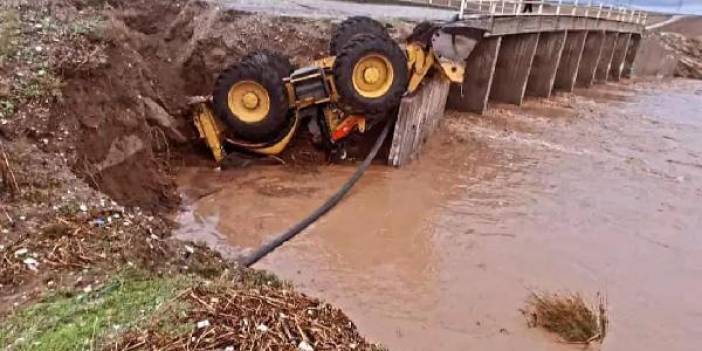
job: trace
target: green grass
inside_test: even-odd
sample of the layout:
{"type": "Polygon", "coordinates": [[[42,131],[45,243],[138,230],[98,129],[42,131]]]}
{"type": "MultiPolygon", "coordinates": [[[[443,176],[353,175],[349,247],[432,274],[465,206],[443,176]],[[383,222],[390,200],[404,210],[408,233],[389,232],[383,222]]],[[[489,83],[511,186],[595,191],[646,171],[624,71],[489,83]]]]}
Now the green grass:
{"type": "MultiPolygon", "coordinates": [[[[98,290],[91,292],[74,295],[66,294],[57,294],[17,312],[0,323],[0,350],[52,350],[56,351],[69,350],[89,350],[100,349],[101,341],[119,334],[125,330],[133,328],[148,319],[166,303],[175,303],[174,298],[180,291],[189,285],[190,279],[182,276],[170,278],[150,278],[139,273],[130,272],[118,275],[98,290]]],[[[174,306],[179,309],[186,306],[174,306]]]]}

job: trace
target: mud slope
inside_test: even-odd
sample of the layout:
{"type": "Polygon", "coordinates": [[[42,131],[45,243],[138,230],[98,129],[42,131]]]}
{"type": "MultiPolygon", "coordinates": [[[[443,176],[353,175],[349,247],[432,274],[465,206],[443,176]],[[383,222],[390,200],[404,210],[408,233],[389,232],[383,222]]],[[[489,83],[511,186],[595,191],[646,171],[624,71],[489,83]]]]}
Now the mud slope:
{"type": "Polygon", "coordinates": [[[157,210],[176,206],[179,201],[170,172],[173,161],[189,150],[194,132],[189,121],[188,96],[209,95],[216,73],[251,50],[260,49],[274,50],[290,56],[295,64],[302,64],[325,54],[331,23],[272,17],[220,10],[200,1],[143,1],[115,1],[98,39],[106,44],[105,53],[108,60],[89,68],[78,65],[64,71],[63,101],[52,115],[67,125],[74,124],[73,134],[76,154],[74,170],[96,187],[122,204],[157,210]]]}
{"type": "Polygon", "coordinates": [[[691,17],[686,17],[672,23],[664,26],[657,29],[657,31],[662,32],[671,32],[680,34],[691,37],[697,37],[702,36],[702,16],[689,16],[691,17]]]}

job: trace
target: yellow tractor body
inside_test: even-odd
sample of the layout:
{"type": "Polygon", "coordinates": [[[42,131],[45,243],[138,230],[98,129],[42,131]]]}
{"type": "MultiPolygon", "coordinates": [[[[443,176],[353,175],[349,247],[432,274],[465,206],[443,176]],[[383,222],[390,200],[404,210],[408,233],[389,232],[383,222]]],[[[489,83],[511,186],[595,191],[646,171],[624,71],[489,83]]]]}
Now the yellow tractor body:
{"type": "MultiPolygon", "coordinates": [[[[403,82],[401,95],[409,95],[418,90],[425,78],[433,69],[452,82],[461,83],[465,75],[465,60],[479,39],[474,36],[469,40],[457,41],[455,36],[450,36],[434,28],[422,39],[408,42],[400,52],[404,57],[402,67],[396,66],[397,54],[394,59],[380,51],[358,49],[348,54],[342,47],[337,55],[323,58],[306,67],[295,70],[278,81],[283,87],[266,86],[264,76],[261,83],[251,79],[236,79],[220,94],[215,93],[214,98],[220,97],[229,113],[237,117],[237,124],[252,125],[263,122],[275,107],[277,89],[281,88],[290,115],[280,131],[266,137],[264,141],[251,141],[240,138],[229,130],[228,123],[223,123],[221,115],[209,102],[200,103],[195,110],[194,122],[201,137],[209,147],[216,161],[220,161],[226,156],[225,145],[229,145],[262,155],[276,155],[284,150],[294,135],[302,120],[311,111],[318,112],[320,128],[329,143],[335,144],[354,131],[362,132],[366,130],[368,114],[374,113],[358,107],[358,102],[378,100],[398,89],[397,81],[403,82]],[[339,92],[343,87],[346,95],[355,95],[355,100],[344,99],[344,94],[339,92]],[[344,67],[348,61],[354,64],[344,67]]],[[[366,35],[365,41],[371,46],[384,43],[366,35]]],[[[228,73],[233,77],[246,76],[246,69],[236,74],[228,73]]],[[[361,44],[364,38],[359,38],[361,44]]]]}

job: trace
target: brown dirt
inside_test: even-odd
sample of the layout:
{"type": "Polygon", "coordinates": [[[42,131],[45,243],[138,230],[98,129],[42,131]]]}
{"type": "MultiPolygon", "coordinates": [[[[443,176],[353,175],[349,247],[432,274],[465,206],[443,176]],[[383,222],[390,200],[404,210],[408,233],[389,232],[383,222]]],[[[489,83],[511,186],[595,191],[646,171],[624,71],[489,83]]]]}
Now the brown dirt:
{"type": "Polygon", "coordinates": [[[692,16],[690,17],[686,17],[679,20],[668,25],[658,28],[657,31],[662,32],[669,32],[681,34],[690,37],[698,37],[702,36],[702,16],[692,16]]]}
{"type": "MultiPolygon", "coordinates": [[[[143,213],[137,206],[150,210],[173,208],[180,201],[169,173],[173,163],[189,146],[178,146],[172,132],[178,130],[186,135],[193,135],[185,97],[192,94],[207,94],[217,71],[257,45],[279,50],[283,41],[295,43],[287,53],[310,59],[315,52],[312,46],[325,47],[323,32],[302,39],[304,31],[293,30],[300,22],[216,11],[199,2],[171,1],[111,1],[107,1],[28,1],[22,6],[0,5],[0,14],[13,20],[2,22],[3,40],[0,55],[1,90],[0,139],[0,231],[0,314],[19,301],[25,301],[47,289],[78,284],[65,276],[80,272],[106,272],[129,263],[158,270],[183,269],[192,256],[182,248],[185,244],[162,239],[169,237],[172,225],[169,221],[143,213]],[[164,109],[160,120],[154,117],[148,100],[164,109]],[[251,33],[245,40],[230,33],[251,33]]],[[[205,271],[222,263],[218,257],[202,249],[202,257],[191,263],[205,271]]],[[[90,278],[81,279],[80,284],[88,284],[90,278]]]]}
{"type": "Polygon", "coordinates": [[[658,35],[666,47],[677,55],[678,61],[674,72],[675,76],[686,78],[702,79],[702,37],[696,38],[687,37],[681,34],[664,32],[658,35]]]}
{"type": "MultiPolygon", "coordinates": [[[[194,95],[208,95],[217,73],[249,51],[262,48],[288,54],[298,66],[325,54],[331,23],[270,17],[219,10],[202,1],[140,0],[28,0],[19,5],[0,3],[0,14],[13,20],[0,22],[0,138],[0,318],[48,294],[65,289],[69,291],[98,286],[124,267],[138,266],[155,274],[192,273],[208,279],[226,271],[247,272],[200,244],[170,239],[174,224],[161,211],[174,208],[180,201],[172,176],[176,167],[187,162],[211,162],[208,154],[198,158],[203,146],[195,140],[187,98],[194,95]]],[[[325,311],[329,318],[300,320],[308,337],[317,331],[308,324],[317,321],[334,328],[329,335],[334,340],[367,346],[344,314],[315,300],[287,291],[283,297],[302,306],[296,312],[303,319],[311,306],[325,311]]],[[[324,162],[325,154],[314,149],[302,132],[283,156],[292,170],[324,162]]],[[[272,290],[261,295],[262,301],[281,292],[272,290]]]]}
{"type": "MultiPolygon", "coordinates": [[[[278,18],[219,10],[201,1],[111,1],[112,7],[102,29],[103,40],[106,44],[105,53],[110,62],[90,69],[63,71],[68,79],[63,90],[63,103],[55,110],[54,118],[63,121],[76,120],[76,152],[74,170],[91,181],[95,187],[109,195],[121,204],[155,210],[172,208],[180,202],[170,173],[173,159],[186,162],[182,156],[195,150],[172,137],[175,132],[193,139],[194,130],[191,124],[188,97],[208,95],[218,72],[251,50],[263,48],[283,53],[293,58],[293,63],[302,64],[324,55],[330,24],[323,22],[311,22],[295,19],[278,18]],[[167,113],[168,125],[161,123],[146,104],[147,99],[154,102],[167,113]]],[[[316,162],[325,156],[306,146],[299,148],[293,147],[282,157],[288,161],[309,160],[316,162]]]]}

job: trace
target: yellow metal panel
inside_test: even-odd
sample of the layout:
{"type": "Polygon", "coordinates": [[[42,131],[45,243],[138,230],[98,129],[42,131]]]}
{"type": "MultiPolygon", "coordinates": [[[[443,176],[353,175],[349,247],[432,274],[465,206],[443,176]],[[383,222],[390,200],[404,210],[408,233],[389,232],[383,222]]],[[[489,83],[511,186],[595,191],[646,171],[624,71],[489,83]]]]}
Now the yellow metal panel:
{"type": "Polygon", "coordinates": [[[407,90],[408,93],[413,93],[419,86],[434,63],[434,56],[433,52],[426,53],[421,46],[414,44],[408,44],[406,50],[409,60],[411,74],[407,90]]]}
{"type": "Polygon", "coordinates": [[[336,56],[330,56],[314,61],[313,64],[314,66],[326,69],[330,69],[333,67],[335,60],[336,56]]]}
{"type": "Polygon", "coordinates": [[[205,103],[201,103],[196,108],[196,113],[194,118],[194,122],[201,138],[203,138],[210,149],[216,161],[219,162],[224,158],[224,154],[221,136],[222,134],[222,129],[218,121],[214,116],[209,106],[205,103]]]}
{"type": "Polygon", "coordinates": [[[299,117],[295,114],[295,120],[293,124],[287,134],[281,140],[274,144],[269,146],[258,148],[253,148],[250,150],[260,154],[269,155],[276,155],[282,152],[286,147],[292,139],[298,127],[299,121],[299,117]]]}
{"type": "Polygon", "coordinates": [[[465,63],[461,62],[460,63],[447,59],[440,59],[439,64],[442,71],[445,75],[451,82],[458,83],[462,83],[464,79],[465,69],[465,63]]]}

